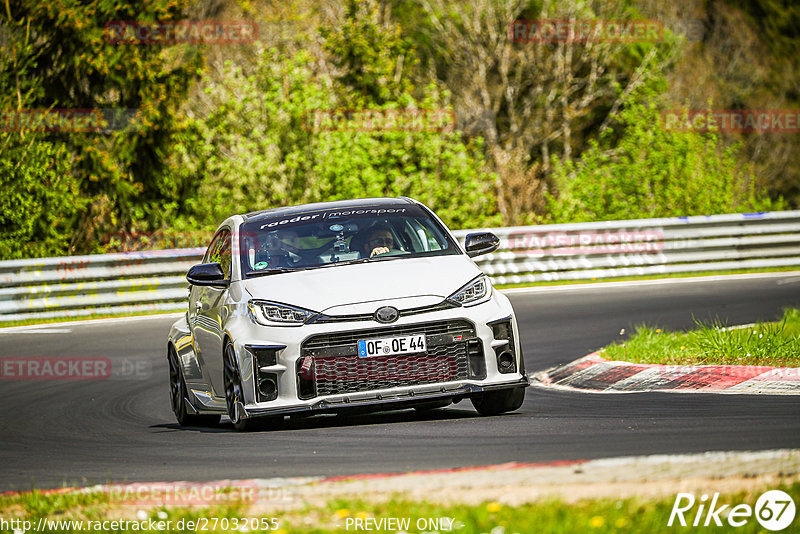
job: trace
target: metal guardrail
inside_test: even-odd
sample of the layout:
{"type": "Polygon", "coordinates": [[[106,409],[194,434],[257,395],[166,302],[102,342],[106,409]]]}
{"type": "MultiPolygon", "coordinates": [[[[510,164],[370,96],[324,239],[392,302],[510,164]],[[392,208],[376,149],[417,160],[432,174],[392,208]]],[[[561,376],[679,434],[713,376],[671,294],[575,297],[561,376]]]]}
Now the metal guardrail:
{"type": "MultiPolygon", "coordinates": [[[[476,258],[477,265],[498,284],[561,280],[572,280],[719,270],[800,266],[800,210],[751,214],[736,214],[486,229],[501,238],[501,247],[494,253],[476,258]]],[[[185,272],[203,256],[204,248],[167,250],[24,260],[0,261],[0,321],[69,316],[86,316],[96,313],[126,313],[185,309],[187,292],[185,272]]],[[[467,234],[478,230],[462,230],[453,232],[462,243],[467,234]]]]}
{"type": "MultiPolygon", "coordinates": [[[[525,283],[540,281],[573,280],[722,270],[800,266],[800,210],[749,214],[736,214],[614,221],[492,229],[501,239],[501,248],[495,253],[477,258],[479,266],[498,284],[525,283]]],[[[473,230],[455,232],[461,240],[473,230]]]]}
{"type": "Polygon", "coordinates": [[[177,311],[185,308],[188,284],[184,276],[189,268],[203,259],[204,248],[181,249],[5,261],[0,261],[0,321],[11,321],[37,318],[74,317],[87,316],[98,313],[132,313],[152,311],[177,311]]]}

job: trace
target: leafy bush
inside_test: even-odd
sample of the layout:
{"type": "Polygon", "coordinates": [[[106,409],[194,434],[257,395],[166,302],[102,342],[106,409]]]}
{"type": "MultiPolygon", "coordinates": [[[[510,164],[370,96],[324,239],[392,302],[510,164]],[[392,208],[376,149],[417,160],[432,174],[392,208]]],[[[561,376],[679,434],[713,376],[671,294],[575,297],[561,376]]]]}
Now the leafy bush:
{"type": "MultiPolygon", "coordinates": [[[[343,83],[318,68],[318,60],[305,50],[291,55],[273,48],[260,51],[254,64],[248,69],[226,65],[218,79],[205,79],[205,92],[190,111],[193,117],[174,152],[172,166],[178,183],[193,183],[197,194],[185,198],[177,225],[184,228],[214,227],[230,214],[307,202],[380,196],[412,196],[427,204],[453,227],[487,226],[500,223],[494,203],[493,176],[486,170],[480,140],[465,142],[458,132],[426,131],[362,131],[346,129],[319,131],[310,126],[310,114],[349,107],[356,103],[367,108],[405,110],[446,108],[446,96],[431,86],[414,91],[423,97],[418,100],[409,92],[380,92],[381,98],[364,99],[371,91],[355,92],[352,78],[343,83]],[[394,95],[391,101],[384,100],[390,93],[394,95]]],[[[377,65],[363,83],[377,83],[376,70],[385,69],[387,49],[378,43],[377,65]]],[[[346,54],[339,39],[336,54],[346,54]]]]}
{"type": "Polygon", "coordinates": [[[39,109],[93,109],[135,114],[134,126],[112,131],[46,131],[20,141],[16,131],[0,140],[0,180],[5,196],[0,233],[3,258],[93,252],[103,233],[158,227],[183,186],[164,172],[164,154],[169,153],[181,104],[204,59],[200,48],[183,44],[173,47],[117,44],[104,37],[104,24],[117,20],[176,20],[185,18],[189,0],[75,2],[71,0],[40,2],[8,0],[0,13],[0,109],[6,112],[39,109]],[[39,221],[23,222],[11,207],[31,209],[28,216],[39,217],[39,221]],[[15,138],[6,148],[6,139],[15,138]]]}
{"type": "Polygon", "coordinates": [[[78,184],[71,171],[69,153],[64,145],[50,143],[40,140],[21,138],[17,132],[0,135],[0,145],[4,147],[0,152],[0,256],[2,260],[62,255],[68,249],[76,216],[82,206],[78,184]]]}
{"type": "Polygon", "coordinates": [[[774,203],[757,191],[753,178],[737,159],[737,146],[722,147],[715,133],[671,131],[663,127],[658,106],[653,98],[645,98],[626,107],[619,114],[622,131],[615,143],[615,132],[609,128],[599,141],[592,140],[588,149],[576,160],[557,160],[554,167],[554,181],[558,191],[547,196],[551,222],[575,222],[716,214],[743,211],[762,211],[781,208],[781,202],[774,203]]]}

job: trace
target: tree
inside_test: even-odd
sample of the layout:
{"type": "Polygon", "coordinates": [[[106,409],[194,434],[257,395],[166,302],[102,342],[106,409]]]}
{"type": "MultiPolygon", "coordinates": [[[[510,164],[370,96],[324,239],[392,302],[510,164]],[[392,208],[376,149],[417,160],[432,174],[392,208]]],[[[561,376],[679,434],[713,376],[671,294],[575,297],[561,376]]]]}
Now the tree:
{"type": "Polygon", "coordinates": [[[79,185],[72,172],[69,152],[64,145],[51,143],[37,139],[32,135],[22,138],[5,133],[2,137],[3,148],[0,152],[0,256],[1,260],[62,255],[67,249],[71,239],[72,224],[83,205],[79,192],[79,185]]]}
{"type": "Polygon", "coordinates": [[[415,51],[403,38],[400,26],[392,21],[390,11],[373,0],[345,0],[345,10],[343,19],[335,31],[324,26],[320,29],[331,63],[336,69],[335,79],[350,90],[344,92],[353,106],[380,105],[397,101],[397,96],[413,92],[411,76],[418,62],[415,51]]]}
{"type": "MultiPolygon", "coordinates": [[[[413,113],[420,110],[446,109],[446,96],[434,86],[417,89],[401,76],[395,83],[382,74],[394,68],[388,58],[403,46],[369,25],[382,25],[373,9],[350,9],[345,16],[357,19],[343,22],[341,33],[328,33],[328,54],[315,55],[307,51],[288,53],[275,48],[261,50],[254,65],[227,65],[218,78],[204,80],[205,91],[188,109],[193,119],[174,155],[172,167],[181,180],[195,178],[198,194],[185,202],[185,227],[213,226],[231,213],[308,202],[372,196],[411,196],[424,201],[455,227],[491,225],[499,222],[490,186],[492,178],[485,168],[480,141],[467,142],[455,131],[365,131],[346,127],[327,131],[313,126],[314,113],[330,114],[347,107],[362,106],[376,112],[413,113]],[[345,76],[337,67],[357,54],[348,48],[348,32],[355,27],[363,28],[363,34],[377,40],[352,43],[354,48],[367,54],[357,61],[365,77],[345,76]],[[424,95],[419,101],[412,93],[424,95]]],[[[406,48],[407,64],[414,64],[413,51],[406,48]]]]}
{"type": "MultiPolygon", "coordinates": [[[[188,45],[169,46],[118,44],[107,38],[104,27],[109,22],[123,20],[175,21],[183,17],[189,0],[148,2],[103,0],[90,3],[68,0],[41,2],[8,0],[3,11],[3,25],[13,44],[0,57],[0,86],[14,96],[3,103],[22,113],[29,109],[95,109],[123,115],[137,115],[134,123],[129,128],[100,131],[57,131],[40,134],[33,143],[52,144],[57,154],[67,154],[73,159],[70,168],[80,188],[80,196],[89,202],[79,204],[84,211],[74,222],[76,227],[70,241],[72,252],[86,252],[102,232],[139,227],[159,226],[164,209],[181,185],[170,180],[162,165],[178,125],[177,112],[202,61],[199,49],[188,45]]],[[[51,149],[46,146],[34,153],[47,153],[51,149]]],[[[5,183],[11,183],[9,176],[3,176],[5,183]]]]}
{"type": "Polygon", "coordinates": [[[671,41],[619,43],[612,40],[560,41],[517,39],[515,24],[527,19],[542,20],[586,20],[605,19],[624,20],[634,18],[637,14],[622,5],[604,4],[596,8],[584,3],[544,1],[535,3],[524,0],[478,0],[471,2],[444,0],[419,0],[426,18],[407,29],[417,42],[428,43],[424,48],[426,60],[435,74],[453,93],[454,103],[466,132],[484,137],[488,155],[498,175],[496,190],[499,208],[505,224],[524,224],[540,218],[546,209],[543,194],[551,173],[554,154],[564,161],[580,153],[589,137],[608,128],[610,119],[631,92],[649,83],[670,59],[671,41]]]}
{"type": "Polygon", "coordinates": [[[740,211],[762,211],[781,208],[780,203],[773,203],[760,192],[756,192],[753,178],[746,168],[740,168],[736,153],[738,146],[723,147],[715,133],[672,131],[664,126],[653,94],[625,107],[619,113],[621,134],[618,140],[609,132],[598,141],[593,141],[577,161],[556,159],[554,164],[557,193],[548,195],[551,223],[578,222],[729,213],[740,211]]]}

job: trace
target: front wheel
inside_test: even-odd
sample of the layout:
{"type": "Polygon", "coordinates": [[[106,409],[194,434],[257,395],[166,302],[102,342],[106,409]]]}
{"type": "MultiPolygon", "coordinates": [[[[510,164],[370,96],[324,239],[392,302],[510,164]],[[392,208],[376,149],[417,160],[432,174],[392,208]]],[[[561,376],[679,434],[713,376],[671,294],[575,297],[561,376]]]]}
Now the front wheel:
{"type": "Polygon", "coordinates": [[[524,400],[525,392],[525,388],[519,388],[507,389],[483,392],[471,398],[471,402],[479,414],[486,416],[495,415],[516,410],[521,407],[524,400]]]}
{"type": "Polygon", "coordinates": [[[170,393],[172,410],[180,426],[212,426],[218,423],[220,419],[220,415],[197,415],[188,413],[186,403],[187,389],[182,370],[179,364],[178,358],[174,348],[170,345],[167,356],[169,367],[170,393]]]}

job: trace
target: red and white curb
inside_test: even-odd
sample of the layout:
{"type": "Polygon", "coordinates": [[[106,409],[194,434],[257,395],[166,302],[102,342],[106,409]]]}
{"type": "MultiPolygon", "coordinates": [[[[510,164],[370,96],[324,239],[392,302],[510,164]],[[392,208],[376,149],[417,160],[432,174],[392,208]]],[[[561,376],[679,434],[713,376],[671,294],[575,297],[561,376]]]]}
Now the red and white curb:
{"type": "Polygon", "coordinates": [[[657,391],[664,392],[701,392],[751,394],[800,394],[800,368],[759,366],[715,365],[692,366],[681,365],[637,364],[603,359],[597,351],[567,364],[544,371],[534,376],[537,382],[544,386],[599,393],[620,393],[657,391]]]}

